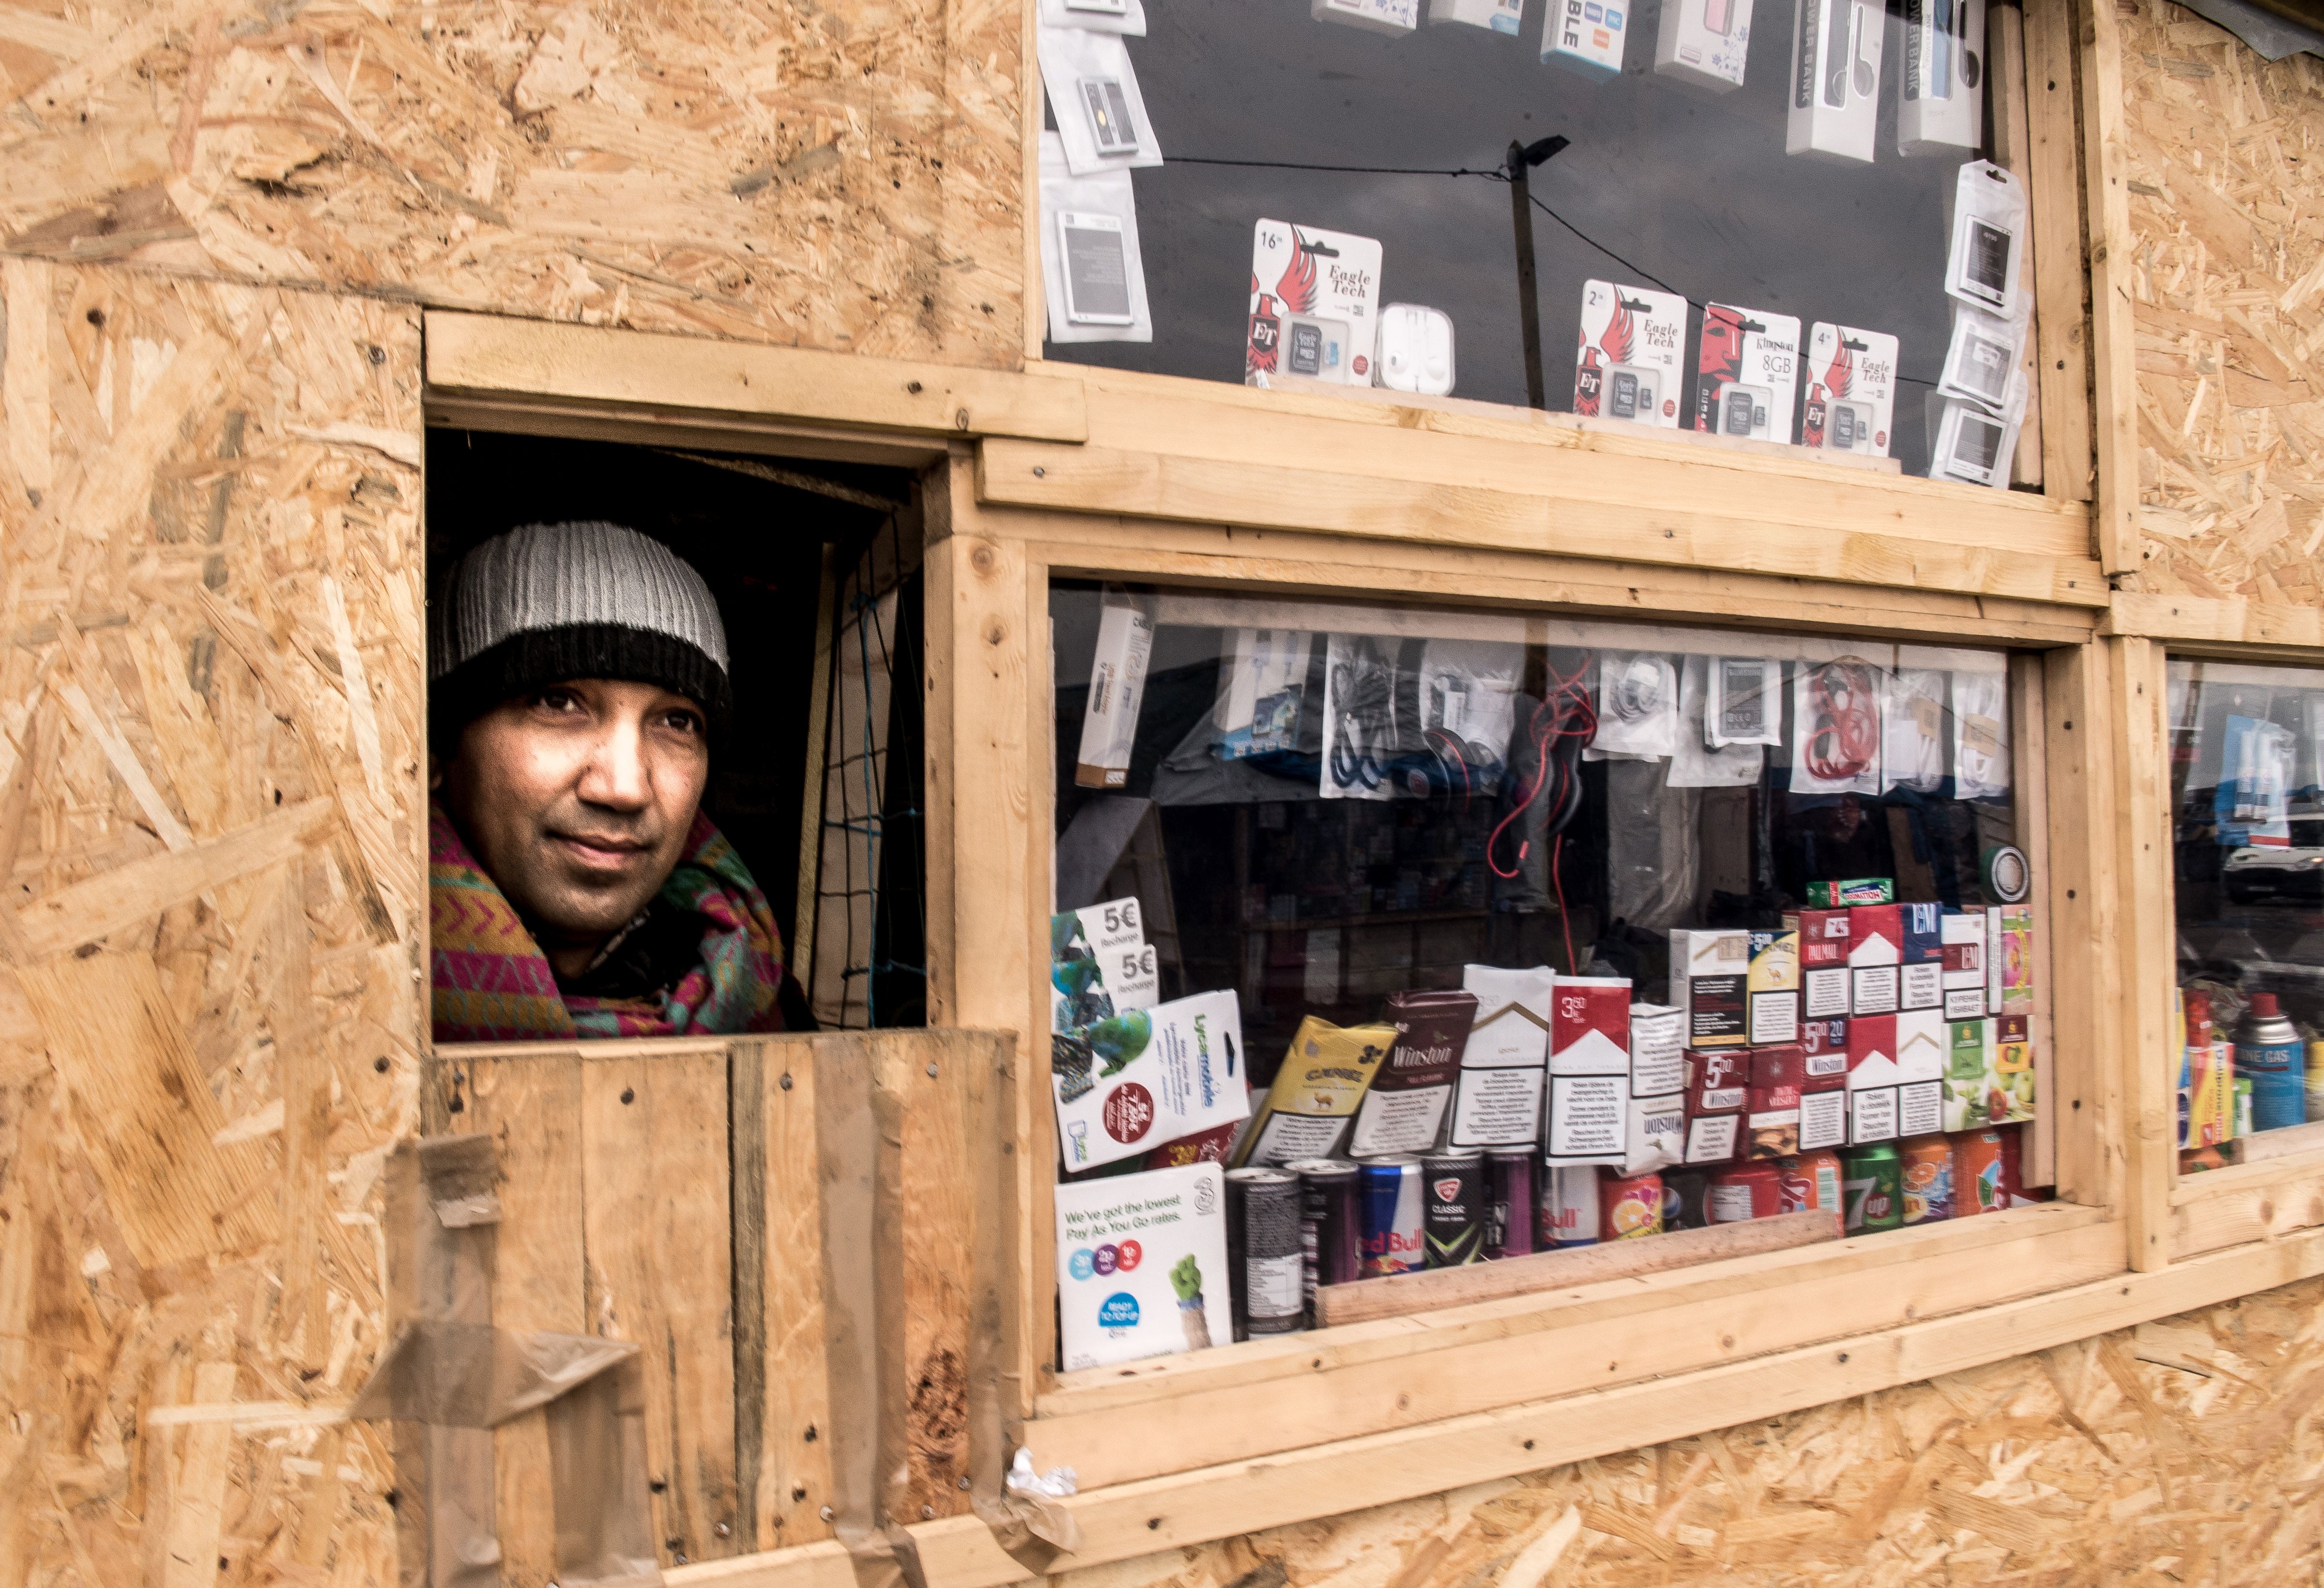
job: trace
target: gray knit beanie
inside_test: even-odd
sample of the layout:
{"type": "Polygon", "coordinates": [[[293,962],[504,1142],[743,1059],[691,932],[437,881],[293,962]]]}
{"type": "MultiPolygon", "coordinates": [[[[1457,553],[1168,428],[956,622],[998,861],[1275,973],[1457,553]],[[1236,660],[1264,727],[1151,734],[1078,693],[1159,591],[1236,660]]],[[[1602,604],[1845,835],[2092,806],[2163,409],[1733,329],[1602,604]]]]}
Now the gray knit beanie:
{"type": "Polygon", "coordinates": [[[650,683],[686,697],[703,707],[714,734],[723,728],[731,707],[726,639],[717,605],[700,574],[658,540],[608,522],[522,525],[482,543],[457,559],[429,614],[430,738],[440,750],[470,721],[504,701],[560,680],[599,678],[650,683]]]}

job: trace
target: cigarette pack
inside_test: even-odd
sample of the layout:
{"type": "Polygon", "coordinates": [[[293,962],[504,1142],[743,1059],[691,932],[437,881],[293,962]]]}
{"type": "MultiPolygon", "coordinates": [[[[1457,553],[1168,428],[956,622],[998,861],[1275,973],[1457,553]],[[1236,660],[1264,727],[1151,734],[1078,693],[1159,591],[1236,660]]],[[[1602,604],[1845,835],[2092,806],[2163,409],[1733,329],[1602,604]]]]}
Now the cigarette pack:
{"type": "Polygon", "coordinates": [[[1627,978],[1556,977],[1553,986],[1548,1068],[1554,1076],[1613,1075],[1627,1077],[1630,1070],[1629,1040],[1631,984],[1627,978]]]}
{"type": "MultiPolygon", "coordinates": [[[[1245,383],[1262,386],[1279,374],[1341,383],[1371,385],[1383,251],[1376,239],[1262,218],[1255,225],[1245,383]]],[[[1415,0],[1402,0],[1401,8],[1408,17],[1415,0]]]]}
{"type": "Polygon", "coordinates": [[[1687,1051],[1684,1056],[1686,1069],[1686,1101],[1690,1117],[1741,1113],[1748,1100],[1750,1069],[1749,1050],[1738,1048],[1687,1051]]]}
{"type": "Polygon", "coordinates": [[[1594,78],[1609,78],[1619,74],[1623,63],[1628,0],[1550,0],[1550,10],[1545,23],[1540,57],[1543,63],[1561,66],[1594,78]]]}
{"type": "Polygon", "coordinates": [[[1934,903],[1908,903],[1899,907],[1902,927],[1899,1005],[1903,1011],[1941,1009],[1942,983],[1941,906],[1934,903]]]}
{"type": "Polygon", "coordinates": [[[1547,967],[1511,971],[1479,964],[1464,967],[1463,988],[1477,997],[1477,1014],[1462,1057],[1450,1141],[1455,1149],[1527,1145],[1539,1140],[1554,975],[1547,967]]]}
{"type": "Polygon", "coordinates": [[[1752,0],[1664,0],[1654,64],[1656,73],[1720,94],[1729,92],[1744,82],[1753,8],[1752,0]]]}
{"type": "MultiPolygon", "coordinates": [[[[1808,390],[1803,420],[1802,444],[1809,448],[1857,452],[1870,456],[1889,455],[1899,344],[1895,336],[1818,321],[1811,330],[1805,375],[1808,390]]],[[[1893,898],[1893,890],[1876,900],[1839,900],[1842,902],[1876,902],[1893,898]]],[[[1819,902],[1810,883],[1810,903],[1819,902]]]]}
{"type": "Polygon", "coordinates": [[[1900,907],[1894,904],[1852,906],[1848,963],[1850,970],[1850,1014],[1892,1014],[1898,1009],[1902,928],[1900,907]]]}
{"type": "Polygon", "coordinates": [[[2033,912],[2028,905],[2004,906],[1999,909],[2001,1011],[2005,1015],[2025,1015],[2034,1009],[2033,951],[2033,912]]]}
{"type": "Polygon", "coordinates": [[[1629,1088],[1633,1097],[1650,1098],[1682,1092],[1685,1085],[1683,1012],[1674,1007],[1636,1002],[1630,1006],[1629,1088]]]}
{"type": "Polygon", "coordinates": [[[1075,772],[1076,785],[1090,788],[1121,788],[1126,782],[1154,631],[1151,615],[1130,596],[1109,589],[1103,596],[1075,772]]]}
{"type": "MultiPolygon", "coordinates": [[[[1800,362],[1801,323],[1798,318],[1714,302],[1706,307],[1698,348],[1694,429],[1728,436],[1789,443],[1792,439],[1800,362]]],[[[1664,11],[1665,34],[1673,14],[1748,0],[1670,0],[1664,11]]],[[[1739,57],[1735,81],[1740,82],[1739,57]]]]}
{"type": "Polygon", "coordinates": [[[1458,23],[1471,25],[1513,36],[1519,33],[1524,0],[1429,0],[1428,21],[1432,23],[1458,23]]]}
{"type": "Polygon", "coordinates": [[[1950,1040],[1941,1010],[1930,1009],[1901,1011],[1895,1017],[1895,1059],[1899,1079],[1906,1083],[1929,1083],[1941,1081],[1946,1072],[1950,1040]]]}
{"type": "Polygon", "coordinates": [[[1993,1069],[1987,1078],[1987,1101],[1993,1124],[2032,1121],[2035,1114],[2036,1087],[2029,1016],[2006,1014],[1997,1017],[1993,1069]]]}
{"type": "Polygon", "coordinates": [[[1626,1155],[1620,1168],[1625,1176],[1648,1173],[1683,1162],[1685,1127],[1683,1098],[1681,1094],[1630,1099],[1626,1107],[1626,1155]]]}
{"type": "Polygon", "coordinates": [[[1154,1146],[1247,1117],[1250,1109],[1247,1073],[1241,1061],[1239,1000],[1233,990],[1201,993],[1144,1010],[1120,1012],[1053,1038],[1052,1072],[1065,1167],[1076,1171],[1141,1155],[1154,1146]]]}
{"type": "Polygon", "coordinates": [[[1311,19],[1320,21],[1333,21],[1369,30],[1397,34],[1414,32],[1417,23],[1417,0],[1311,0],[1311,19]]]}
{"type": "Polygon", "coordinates": [[[1748,937],[1750,959],[1747,974],[1747,1040],[1753,1048],[1797,1042],[1800,1013],[1798,935],[1794,931],[1753,931],[1748,937]]]}
{"type": "Polygon", "coordinates": [[[1063,1362],[1067,1370],[1108,1365],[1231,1343],[1233,1334],[1222,1170],[1207,1163],[1059,1185],[1055,1190],[1059,1317],[1063,1362]]]}
{"type": "Polygon", "coordinates": [[[1802,1055],[1797,1046],[1751,1049],[1749,1066],[1750,1084],[1746,1113],[1746,1155],[1755,1159],[1792,1156],[1800,1150],[1802,1055]]]}
{"type": "Polygon", "coordinates": [[[1479,1000],[1469,992],[1415,990],[1392,993],[1383,1002],[1383,1022],[1395,1027],[1396,1039],[1358,1107],[1347,1149],[1352,1157],[1425,1152],[1437,1144],[1469,1033],[1475,1022],[1479,1000]]]}
{"type": "Polygon", "coordinates": [[[1849,1064],[1848,1084],[1851,1090],[1894,1086],[1902,1079],[1895,1062],[1897,1016],[1891,1014],[1852,1016],[1848,1024],[1849,1064]]]}
{"type": "Polygon", "coordinates": [[[1884,878],[1810,881],[1805,888],[1808,909],[1834,909],[1894,902],[1894,880],[1884,878]]]}
{"type": "Polygon", "coordinates": [[[1785,151],[1788,154],[1868,163],[1875,159],[1876,126],[1885,31],[1885,10],[1864,0],[1795,0],[1785,151]]]}
{"type": "Polygon", "coordinates": [[[1848,1137],[1848,1107],[1850,1095],[1844,1088],[1807,1089],[1804,1085],[1800,1095],[1799,1147],[1802,1152],[1844,1146],[1848,1137]]]}
{"type": "Polygon", "coordinates": [[[1943,1088],[1941,1080],[1905,1084],[1898,1088],[1897,1122],[1899,1135],[1907,1137],[1938,1132],[1943,1129],[1943,1088]]]}
{"type": "Polygon", "coordinates": [[[1626,1158],[1628,1103],[1627,1082],[1621,1075],[1552,1076],[1550,1078],[1545,1156],[1551,1166],[1562,1168],[1593,1164],[1619,1165],[1626,1158]]]}
{"type": "Polygon", "coordinates": [[[1360,1101],[1396,1039],[1396,1029],[1387,1023],[1342,1029],[1310,1014],[1298,1027],[1250,1131],[1243,1135],[1237,1164],[1269,1167],[1336,1154],[1360,1101]]]}
{"type": "Polygon", "coordinates": [[[1670,987],[1672,998],[1684,1014],[1685,1041],[1690,1048],[1742,1046],[1748,1041],[1747,985],[1749,959],[1748,932],[1741,930],[1708,930],[1679,928],[1670,931],[1670,987]]]}
{"type": "Polygon", "coordinates": [[[1844,1085],[1848,1071],[1848,1020],[1841,1016],[1803,1021],[1801,1030],[1801,1045],[1803,1060],[1803,1085],[1814,1085],[1829,1081],[1844,1085]]]}
{"type": "Polygon", "coordinates": [[[1987,1080],[1995,1067],[1996,1022],[1989,1016],[1974,1019],[1950,1022],[1949,1062],[1943,1086],[1944,1129],[1949,1131],[1975,1129],[1993,1123],[1987,1080]]]}
{"type": "Polygon", "coordinates": [[[1581,416],[1621,419],[1660,428],[1678,428],[1687,301],[1678,294],[1596,280],[1586,281],[1578,342],[1573,412],[1581,416]]]}
{"type": "Polygon", "coordinates": [[[1739,1111],[1727,1113],[1687,1116],[1683,1161],[1690,1166],[1729,1163],[1736,1158],[1743,1114],[1739,1111]]]}
{"type": "Polygon", "coordinates": [[[1848,1094],[1849,1108],[1849,1144],[1861,1145],[1896,1139],[1898,1132],[1898,1088],[1890,1086],[1850,1091],[1848,1094]]]}
{"type": "Polygon", "coordinates": [[[1960,157],[1982,145],[1984,57],[1986,53],[1986,0],[1903,0],[1903,50],[1897,124],[1898,152],[1904,155],[1949,154],[1960,157]]]}
{"type": "Polygon", "coordinates": [[[1982,910],[1948,911],[1941,919],[1941,938],[1942,959],[1943,1012],[1948,1020],[1973,1019],[1987,1012],[1986,925],[1982,910]]]}

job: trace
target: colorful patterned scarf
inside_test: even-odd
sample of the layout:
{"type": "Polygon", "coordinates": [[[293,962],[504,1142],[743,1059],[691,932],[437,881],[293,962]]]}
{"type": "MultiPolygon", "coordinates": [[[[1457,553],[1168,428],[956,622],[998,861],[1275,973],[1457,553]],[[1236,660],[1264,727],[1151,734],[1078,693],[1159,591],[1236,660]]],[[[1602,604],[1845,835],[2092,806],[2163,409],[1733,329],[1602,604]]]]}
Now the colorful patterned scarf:
{"type": "Polygon", "coordinates": [[[697,813],[683,854],[659,896],[660,902],[703,917],[700,960],[667,992],[653,998],[617,1000],[563,994],[537,942],[495,882],[481,869],[440,805],[430,802],[430,908],[434,1035],[438,1042],[538,1040],[736,1033],[781,1029],[777,993],[782,976],[779,937],[768,906],[741,857],[707,817],[697,813]]]}

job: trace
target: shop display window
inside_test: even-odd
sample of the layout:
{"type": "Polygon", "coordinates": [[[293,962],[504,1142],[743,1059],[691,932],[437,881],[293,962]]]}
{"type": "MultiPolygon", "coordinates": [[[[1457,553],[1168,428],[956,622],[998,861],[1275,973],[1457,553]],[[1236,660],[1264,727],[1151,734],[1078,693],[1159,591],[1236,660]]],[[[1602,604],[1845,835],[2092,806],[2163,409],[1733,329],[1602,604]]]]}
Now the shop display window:
{"type": "Polygon", "coordinates": [[[2324,670],[2173,658],[2168,667],[2168,724],[2174,859],[2177,977],[2172,1041],[2181,1171],[2206,1169],[2262,1155],[2269,1134],[2324,1117],[2324,670]]]}
{"type": "Polygon", "coordinates": [[[1411,1272],[1518,1259],[1558,1283],[1544,1253],[1798,1214],[1818,1239],[1993,1211],[2031,1196],[2021,1127],[2037,1114],[2033,875],[2017,832],[2014,658],[1996,649],[1057,582],[1050,589],[1056,745],[1055,904],[1048,941],[1063,1367],[1087,1367],[1332,1322],[1339,1296],[1411,1272]]]}
{"type": "Polygon", "coordinates": [[[1046,118],[1038,162],[1048,357],[1275,388],[1458,395],[1752,445],[1802,448],[1876,466],[2004,487],[2033,373],[2024,355],[2032,296],[2025,186],[1994,162],[1999,126],[2024,125],[2014,9],[1971,0],[1040,0],[1038,28],[1046,118]]]}

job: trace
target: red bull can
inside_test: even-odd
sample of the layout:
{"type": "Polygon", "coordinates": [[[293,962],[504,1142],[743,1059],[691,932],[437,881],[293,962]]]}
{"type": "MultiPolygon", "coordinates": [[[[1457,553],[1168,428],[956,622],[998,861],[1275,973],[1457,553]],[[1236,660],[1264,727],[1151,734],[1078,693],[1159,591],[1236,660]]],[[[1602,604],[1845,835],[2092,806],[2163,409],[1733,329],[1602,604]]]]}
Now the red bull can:
{"type": "Polygon", "coordinates": [[[1382,1277],[1420,1270],[1425,1265],[1421,1162],[1409,1157],[1370,1160],[1360,1165],[1363,1253],[1362,1270],[1365,1277],[1382,1277]]]}
{"type": "Polygon", "coordinates": [[[1486,1220],[1481,1256],[1488,1260],[1531,1254],[1535,1251],[1536,1157],[1530,1149],[1497,1149],[1486,1155],[1486,1220]]]}
{"type": "Polygon", "coordinates": [[[1599,1239],[1600,1207],[1599,1174],[1595,1168],[1546,1168],[1541,1177],[1536,1242],[1540,1251],[1595,1245],[1599,1239]]]}

